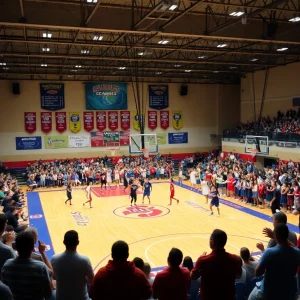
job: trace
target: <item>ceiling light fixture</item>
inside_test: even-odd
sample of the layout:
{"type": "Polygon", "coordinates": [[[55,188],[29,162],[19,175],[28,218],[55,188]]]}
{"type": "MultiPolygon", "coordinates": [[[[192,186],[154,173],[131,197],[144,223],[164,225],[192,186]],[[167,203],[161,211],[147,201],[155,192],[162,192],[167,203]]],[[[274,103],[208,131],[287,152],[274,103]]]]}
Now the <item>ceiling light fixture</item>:
{"type": "Polygon", "coordinates": [[[174,4],[170,6],[169,9],[169,10],[173,11],[174,10],[178,7],[176,6],[178,5],[174,4]]]}
{"type": "Polygon", "coordinates": [[[227,44],[223,43],[225,44],[218,44],[217,47],[219,48],[223,48],[227,46],[227,44]]]}
{"type": "Polygon", "coordinates": [[[69,78],[73,77],[75,75],[68,75],[69,78]]]}
{"type": "Polygon", "coordinates": [[[0,66],[6,66],[6,63],[4,62],[0,62],[0,66]]]}
{"type": "Polygon", "coordinates": [[[236,69],[238,67],[234,66],[231,66],[230,69],[236,69]]]}
{"type": "Polygon", "coordinates": [[[83,66],[79,65],[75,65],[75,68],[81,68],[83,66]]]}
{"type": "Polygon", "coordinates": [[[174,67],[180,67],[182,65],[178,64],[175,64],[174,67]]]}
{"type": "Polygon", "coordinates": [[[81,50],[81,53],[84,54],[89,54],[90,52],[91,51],[85,48],[81,50]]]}
{"type": "Polygon", "coordinates": [[[170,42],[167,40],[161,40],[157,43],[159,44],[163,44],[164,45],[170,42]]]}
{"type": "Polygon", "coordinates": [[[286,47],[281,47],[283,48],[278,48],[277,50],[278,52],[282,52],[288,50],[288,48],[286,47]]]}
{"type": "Polygon", "coordinates": [[[245,14],[243,13],[245,12],[238,11],[234,11],[236,12],[233,12],[229,14],[230,16],[239,17],[245,14]]]}
{"type": "Polygon", "coordinates": [[[52,38],[52,33],[48,32],[43,32],[42,36],[44,37],[42,38],[52,38]]]}
{"type": "Polygon", "coordinates": [[[7,67],[3,67],[3,70],[9,70],[9,68],[7,67]]]}
{"type": "Polygon", "coordinates": [[[41,67],[47,67],[47,64],[41,64],[41,67]]]}
{"type": "Polygon", "coordinates": [[[99,1],[97,0],[87,0],[87,3],[97,3],[99,1]]]}
{"type": "Polygon", "coordinates": [[[254,62],[258,60],[257,58],[254,58],[249,61],[254,62]]]}
{"type": "Polygon", "coordinates": [[[71,72],[77,72],[79,70],[75,69],[72,69],[71,72]]]}
{"type": "Polygon", "coordinates": [[[124,67],[120,67],[117,69],[124,70],[127,68],[123,66],[124,67]]]}
{"type": "Polygon", "coordinates": [[[189,69],[185,70],[185,72],[189,73],[190,72],[193,70],[187,70],[189,69]]]}
{"type": "Polygon", "coordinates": [[[100,35],[96,35],[96,33],[93,37],[93,40],[97,41],[101,41],[103,38],[104,37],[100,35]]]}
{"type": "Polygon", "coordinates": [[[199,56],[198,59],[205,59],[207,57],[205,56],[199,56]]]}
{"type": "Polygon", "coordinates": [[[219,73],[219,71],[214,71],[214,73],[219,73]]]}
{"type": "Polygon", "coordinates": [[[300,21],[300,17],[296,17],[289,19],[289,22],[299,22],[300,21]]]}
{"type": "Polygon", "coordinates": [[[156,72],[157,75],[161,75],[163,73],[161,72],[156,72]]]}
{"type": "Polygon", "coordinates": [[[142,52],[138,52],[139,57],[140,56],[142,56],[146,53],[142,52]]]}
{"type": "Polygon", "coordinates": [[[50,48],[45,45],[44,45],[42,49],[43,52],[49,52],[50,50],[50,48]]]}

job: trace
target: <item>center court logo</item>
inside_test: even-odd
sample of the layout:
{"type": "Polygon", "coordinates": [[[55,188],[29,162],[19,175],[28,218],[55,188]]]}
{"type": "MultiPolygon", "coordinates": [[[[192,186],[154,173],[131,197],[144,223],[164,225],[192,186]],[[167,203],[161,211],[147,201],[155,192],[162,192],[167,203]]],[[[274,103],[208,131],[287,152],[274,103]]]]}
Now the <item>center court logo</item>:
{"type": "Polygon", "coordinates": [[[131,218],[136,218],[140,219],[151,218],[161,217],[166,215],[171,211],[167,208],[162,206],[154,205],[140,205],[136,206],[124,206],[117,208],[113,211],[114,214],[120,217],[131,218]]]}

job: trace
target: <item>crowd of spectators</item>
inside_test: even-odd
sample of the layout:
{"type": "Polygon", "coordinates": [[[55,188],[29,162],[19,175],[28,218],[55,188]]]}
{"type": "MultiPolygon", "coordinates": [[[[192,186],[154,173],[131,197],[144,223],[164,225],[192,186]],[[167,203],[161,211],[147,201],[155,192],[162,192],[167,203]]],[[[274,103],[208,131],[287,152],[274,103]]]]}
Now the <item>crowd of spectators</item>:
{"type": "Polygon", "coordinates": [[[100,268],[95,275],[89,258],[76,252],[79,241],[78,233],[73,230],[67,231],[64,236],[65,251],[54,255],[50,262],[45,254],[46,247],[43,242],[39,241],[36,229],[30,227],[17,235],[12,243],[4,240],[3,235],[7,234],[7,219],[5,214],[0,214],[0,263],[1,276],[0,287],[0,300],[40,300],[44,299],[51,300],[118,300],[122,299],[139,300],[153,299],[166,300],[213,300],[217,299],[232,300],[258,300],[262,299],[269,300],[298,300],[299,276],[295,279],[300,265],[300,241],[294,233],[290,232],[286,224],[286,216],[282,211],[273,216],[274,229],[264,228],[263,231],[266,236],[271,237],[266,250],[264,248],[261,259],[257,262],[251,255],[249,249],[244,247],[240,249],[240,256],[228,253],[225,249],[227,241],[227,235],[223,230],[215,229],[209,239],[210,253],[203,252],[194,264],[192,258],[184,255],[180,249],[172,248],[166,258],[167,267],[156,273],[152,272],[149,264],[139,257],[129,260],[129,245],[123,241],[118,241],[113,244],[111,250],[111,258],[104,267],[100,268]]]}
{"type": "Polygon", "coordinates": [[[159,153],[145,160],[143,156],[138,156],[134,157],[130,155],[121,157],[118,160],[110,159],[106,156],[101,158],[89,159],[55,160],[51,162],[36,161],[35,163],[28,165],[26,170],[27,184],[30,190],[32,190],[38,187],[60,187],[66,185],[69,183],[74,186],[79,185],[85,185],[88,181],[94,184],[100,184],[102,176],[104,176],[108,186],[117,178],[122,183],[124,176],[138,178],[160,179],[169,178],[174,174],[174,164],[172,160],[171,154],[163,156],[159,154],[159,153]]]}
{"type": "Polygon", "coordinates": [[[297,111],[290,109],[285,114],[279,111],[278,110],[277,116],[273,118],[269,117],[262,117],[261,122],[257,121],[251,121],[244,123],[239,123],[236,127],[237,130],[241,132],[262,131],[274,132],[276,133],[280,132],[287,133],[295,133],[300,134],[300,109],[297,111]]]}

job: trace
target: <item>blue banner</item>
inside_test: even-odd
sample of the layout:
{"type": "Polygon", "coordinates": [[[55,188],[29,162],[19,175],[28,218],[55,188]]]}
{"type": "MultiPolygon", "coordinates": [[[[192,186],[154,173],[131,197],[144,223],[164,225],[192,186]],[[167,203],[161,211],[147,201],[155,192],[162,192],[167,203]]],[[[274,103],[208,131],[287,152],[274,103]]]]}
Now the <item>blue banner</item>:
{"type": "Polygon", "coordinates": [[[15,138],[16,142],[16,150],[27,150],[42,149],[42,140],[41,136],[31,136],[29,137],[17,137],[15,138]]]}
{"type": "Polygon", "coordinates": [[[153,109],[161,110],[167,108],[169,105],[168,86],[166,85],[149,85],[149,107],[153,109]]]}
{"type": "Polygon", "coordinates": [[[86,106],[86,110],[120,110],[127,109],[127,83],[85,83],[86,106]]]}
{"type": "Polygon", "coordinates": [[[171,144],[181,144],[188,143],[188,132],[179,132],[177,133],[168,133],[168,143],[171,144]]]}
{"type": "Polygon", "coordinates": [[[51,111],[55,111],[60,110],[65,108],[64,89],[64,84],[60,83],[40,83],[41,106],[42,109],[51,111]]]}

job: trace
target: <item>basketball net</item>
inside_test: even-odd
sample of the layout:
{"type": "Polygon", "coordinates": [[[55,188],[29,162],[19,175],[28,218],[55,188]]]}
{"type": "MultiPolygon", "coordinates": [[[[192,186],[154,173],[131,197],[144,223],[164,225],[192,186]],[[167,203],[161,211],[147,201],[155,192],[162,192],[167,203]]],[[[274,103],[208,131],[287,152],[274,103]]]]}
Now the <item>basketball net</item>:
{"type": "Polygon", "coordinates": [[[253,158],[256,157],[258,150],[257,149],[254,149],[250,150],[250,151],[253,158]]]}
{"type": "Polygon", "coordinates": [[[142,149],[142,150],[144,157],[145,158],[149,158],[149,149],[145,148],[146,149],[142,149]]]}

